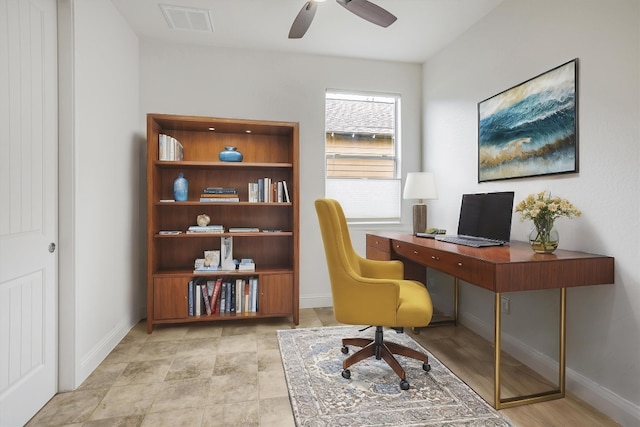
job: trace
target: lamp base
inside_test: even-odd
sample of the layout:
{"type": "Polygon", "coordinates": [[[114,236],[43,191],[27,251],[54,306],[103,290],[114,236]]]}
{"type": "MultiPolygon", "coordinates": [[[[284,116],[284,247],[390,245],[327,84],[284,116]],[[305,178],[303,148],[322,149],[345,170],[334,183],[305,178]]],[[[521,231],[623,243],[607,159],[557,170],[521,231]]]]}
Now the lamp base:
{"type": "Polygon", "coordinates": [[[426,204],[414,204],[413,207],[413,233],[415,236],[418,232],[423,233],[426,231],[427,223],[427,208],[426,204]]]}

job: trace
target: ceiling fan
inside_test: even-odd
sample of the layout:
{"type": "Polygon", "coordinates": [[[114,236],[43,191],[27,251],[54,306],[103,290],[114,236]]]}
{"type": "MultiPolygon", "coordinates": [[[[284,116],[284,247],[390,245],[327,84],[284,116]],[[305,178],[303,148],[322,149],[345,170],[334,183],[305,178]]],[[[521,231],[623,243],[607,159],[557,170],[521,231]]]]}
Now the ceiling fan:
{"type": "MultiPolygon", "coordinates": [[[[379,6],[367,0],[335,0],[341,5],[351,12],[370,22],[386,28],[397,20],[396,16],[379,6]]],[[[308,0],[296,17],[291,27],[288,38],[302,38],[310,26],[317,9],[317,4],[326,0],[308,0]]]]}

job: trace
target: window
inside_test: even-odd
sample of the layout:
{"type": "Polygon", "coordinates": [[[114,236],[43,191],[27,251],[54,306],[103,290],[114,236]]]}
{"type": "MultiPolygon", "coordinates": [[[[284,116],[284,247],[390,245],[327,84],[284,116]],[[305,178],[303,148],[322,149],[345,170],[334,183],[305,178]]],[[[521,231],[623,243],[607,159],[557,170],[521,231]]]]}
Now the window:
{"type": "Polygon", "coordinates": [[[338,200],[344,209],[347,219],[351,222],[397,222],[400,218],[401,186],[399,160],[399,143],[400,97],[396,95],[339,92],[327,90],[325,113],[326,196],[338,200]]]}

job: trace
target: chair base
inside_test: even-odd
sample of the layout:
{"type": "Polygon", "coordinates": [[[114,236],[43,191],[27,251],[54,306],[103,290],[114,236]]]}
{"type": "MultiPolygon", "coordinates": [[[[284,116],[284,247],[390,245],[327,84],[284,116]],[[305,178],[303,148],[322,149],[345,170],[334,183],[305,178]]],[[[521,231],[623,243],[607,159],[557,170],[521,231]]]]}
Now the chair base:
{"type": "Polygon", "coordinates": [[[347,346],[363,347],[343,361],[343,377],[348,377],[350,373],[345,374],[349,367],[358,362],[373,356],[378,360],[383,359],[401,379],[401,388],[408,389],[408,384],[406,381],[406,373],[393,354],[409,357],[423,362],[423,368],[426,372],[430,370],[430,365],[428,365],[428,356],[416,350],[388,341],[385,342],[383,336],[383,328],[380,326],[376,326],[375,339],[357,338],[346,338],[342,339],[343,349],[343,353],[348,352],[347,346]]]}

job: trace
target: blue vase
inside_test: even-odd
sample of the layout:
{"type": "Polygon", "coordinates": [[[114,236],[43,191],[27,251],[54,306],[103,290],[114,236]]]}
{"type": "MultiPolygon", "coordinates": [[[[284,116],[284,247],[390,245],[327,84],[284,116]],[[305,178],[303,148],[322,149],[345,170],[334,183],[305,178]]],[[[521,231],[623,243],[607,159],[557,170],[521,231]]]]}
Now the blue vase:
{"type": "Polygon", "coordinates": [[[188,196],[188,181],[184,177],[183,173],[179,173],[178,177],[174,181],[174,199],[177,201],[186,201],[188,196]]]}
{"type": "Polygon", "coordinates": [[[219,159],[224,162],[240,162],[243,160],[243,156],[241,152],[237,151],[237,148],[233,146],[226,146],[224,150],[219,153],[219,159]]]}

